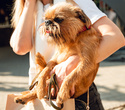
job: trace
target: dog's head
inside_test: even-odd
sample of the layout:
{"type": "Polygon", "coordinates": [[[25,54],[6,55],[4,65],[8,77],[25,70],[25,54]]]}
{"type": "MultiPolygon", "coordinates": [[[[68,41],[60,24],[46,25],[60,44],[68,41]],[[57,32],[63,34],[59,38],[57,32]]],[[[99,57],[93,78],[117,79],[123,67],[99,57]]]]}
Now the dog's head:
{"type": "Polygon", "coordinates": [[[90,20],[89,19],[82,10],[78,7],[71,5],[73,4],[65,3],[60,3],[55,5],[54,5],[47,10],[45,14],[45,22],[43,26],[42,24],[43,28],[43,33],[45,33],[48,38],[48,41],[52,43],[60,44],[65,43],[69,43],[75,41],[76,38],[79,33],[82,32],[83,28],[84,27],[89,28],[91,24],[90,20]]]}

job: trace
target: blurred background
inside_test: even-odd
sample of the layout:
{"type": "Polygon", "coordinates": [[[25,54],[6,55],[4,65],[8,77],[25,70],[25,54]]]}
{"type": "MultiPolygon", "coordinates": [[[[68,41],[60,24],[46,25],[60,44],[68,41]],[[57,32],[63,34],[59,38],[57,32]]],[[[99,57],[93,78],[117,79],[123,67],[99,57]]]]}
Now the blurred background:
{"type": "MultiPolygon", "coordinates": [[[[28,89],[28,77],[29,59],[29,55],[27,54],[23,56],[16,55],[12,50],[9,45],[9,40],[13,31],[13,29],[10,25],[11,21],[11,13],[13,5],[13,0],[0,0],[0,110],[4,110],[6,104],[7,94],[18,94],[23,91],[28,89]]],[[[125,108],[125,79],[124,81],[125,75],[125,47],[123,47],[116,52],[100,64],[100,68],[96,77],[95,82],[97,86],[101,96],[103,104],[106,110],[124,110],[125,108]]],[[[125,36],[125,0],[93,0],[96,4],[103,12],[107,14],[107,15],[120,29],[125,36]]]]}

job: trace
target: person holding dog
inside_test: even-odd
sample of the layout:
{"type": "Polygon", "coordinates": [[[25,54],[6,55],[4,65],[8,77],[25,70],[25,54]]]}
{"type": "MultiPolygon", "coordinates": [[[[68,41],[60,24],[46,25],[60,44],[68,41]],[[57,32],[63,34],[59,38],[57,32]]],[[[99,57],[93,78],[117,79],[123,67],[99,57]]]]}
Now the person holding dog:
{"type": "MultiPolygon", "coordinates": [[[[47,45],[46,39],[45,37],[41,38],[38,34],[40,34],[37,32],[39,25],[43,22],[41,15],[48,7],[51,2],[48,0],[36,1],[38,0],[25,0],[25,2],[22,0],[16,0],[15,5],[12,25],[16,28],[15,29],[12,35],[10,42],[11,47],[12,47],[14,52],[20,55],[23,55],[29,52],[30,52],[30,67],[29,71],[30,83],[35,76],[35,73],[37,73],[36,69],[35,60],[35,52],[39,52],[44,56],[46,61],[48,62],[54,52],[54,47],[47,45]]],[[[97,62],[98,63],[102,61],[113,53],[117,50],[125,45],[125,41],[124,37],[121,32],[115,24],[106,17],[106,15],[99,10],[97,8],[93,2],[92,0],[67,0],[70,2],[74,4],[74,5],[78,5],[86,14],[90,19],[92,23],[94,28],[99,32],[100,32],[103,38],[103,39],[100,46],[98,51],[99,55],[97,62]]],[[[71,56],[65,61],[55,66],[53,70],[52,70],[50,74],[56,73],[58,83],[59,83],[60,86],[62,82],[65,78],[77,65],[79,61],[79,57],[75,55],[71,56]]],[[[104,110],[99,94],[94,83],[93,83],[90,88],[90,109],[93,110],[104,110]]],[[[87,97],[86,93],[77,98],[81,100],[82,100],[86,102],[87,97]]],[[[72,97],[75,92],[73,87],[71,91],[71,95],[72,97]]],[[[75,105],[78,105],[77,101],[75,105]]]]}

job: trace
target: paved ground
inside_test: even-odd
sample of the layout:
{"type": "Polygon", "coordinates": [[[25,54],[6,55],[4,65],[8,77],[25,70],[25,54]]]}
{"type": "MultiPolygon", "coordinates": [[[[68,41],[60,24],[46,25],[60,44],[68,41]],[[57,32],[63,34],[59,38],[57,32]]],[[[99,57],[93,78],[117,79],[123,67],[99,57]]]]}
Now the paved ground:
{"type": "MultiPolygon", "coordinates": [[[[96,77],[95,82],[101,95],[102,101],[105,108],[106,109],[107,109],[119,106],[125,104],[125,62],[121,62],[124,60],[125,56],[125,52],[122,51],[120,51],[124,53],[120,53],[116,54],[117,58],[112,56],[112,57],[105,61],[101,63],[100,68],[96,77]],[[122,61],[119,59],[122,58],[122,61]],[[113,59],[114,58],[116,59],[113,59]]],[[[28,89],[28,66],[29,68],[28,61],[28,55],[23,56],[19,56],[13,53],[11,49],[8,47],[3,47],[1,48],[0,49],[0,110],[5,110],[6,98],[7,94],[12,93],[20,93],[20,92],[28,89]]],[[[124,108],[112,109],[113,110],[125,110],[125,106],[124,108]]]]}

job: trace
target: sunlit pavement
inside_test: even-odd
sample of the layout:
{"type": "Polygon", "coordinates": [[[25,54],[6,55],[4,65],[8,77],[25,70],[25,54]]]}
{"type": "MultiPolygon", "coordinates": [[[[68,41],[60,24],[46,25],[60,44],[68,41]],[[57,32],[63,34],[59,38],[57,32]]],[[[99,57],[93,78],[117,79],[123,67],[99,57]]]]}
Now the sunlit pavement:
{"type": "MultiPolygon", "coordinates": [[[[23,91],[26,90],[28,90],[28,75],[29,61],[28,54],[24,56],[19,56],[13,53],[13,52],[10,47],[0,47],[0,110],[5,110],[5,109],[7,94],[12,94],[10,93],[18,94],[23,91]]],[[[100,66],[95,82],[97,86],[102,99],[103,104],[105,108],[106,109],[111,108],[125,104],[125,62],[122,62],[118,60],[116,61],[110,59],[110,61],[103,61],[100,66]]],[[[117,56],[118,58],[121,54],[117,56]]],[[[125,56],[124,52],[122,55],[124,55],[125,56]]],[[[119,110],[121,109],[117,109],[115,110],[119,110]]],[[[122,110],[124,110],[123,108],[122,110]]]]}

